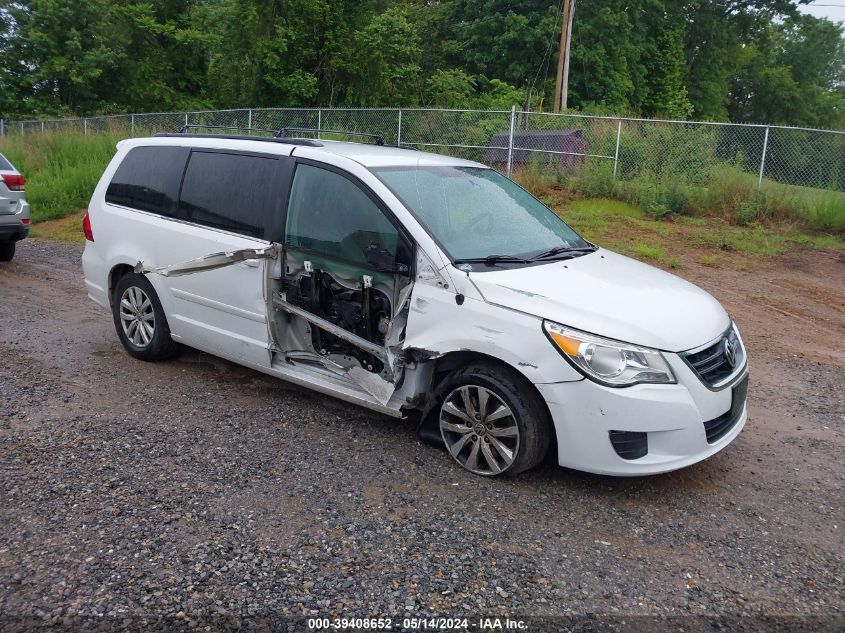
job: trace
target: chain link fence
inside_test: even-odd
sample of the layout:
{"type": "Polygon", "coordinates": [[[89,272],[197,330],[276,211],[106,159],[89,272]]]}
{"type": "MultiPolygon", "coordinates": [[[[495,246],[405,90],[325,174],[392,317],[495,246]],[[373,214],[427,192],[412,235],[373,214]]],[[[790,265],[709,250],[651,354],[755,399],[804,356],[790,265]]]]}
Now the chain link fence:
{"type": "Polygon", "coordinates": [[[85,135],[107,133],[120,137],[142,136],[165,131],[177,131],[186,125],[210,127],[194,131],[264,134],[288,128],[290,135],[346,140],[349,132],[379,134],[386,144],[420,149],[483,162],[508,174],[541,166],[567,176],[587,171],[608,175],[617,180],[651,179],[656,182],[680,181],[689,186],[703,186],[730,173],[754,180],[758,188],[781,186],[845,192],[845,132],[775,126],[656,120],[531,112],[416,109],[352,109],[345,108],[261,109],[133,114],[52,120],[0,121],[0,136],[70,132],[85,135]]]}

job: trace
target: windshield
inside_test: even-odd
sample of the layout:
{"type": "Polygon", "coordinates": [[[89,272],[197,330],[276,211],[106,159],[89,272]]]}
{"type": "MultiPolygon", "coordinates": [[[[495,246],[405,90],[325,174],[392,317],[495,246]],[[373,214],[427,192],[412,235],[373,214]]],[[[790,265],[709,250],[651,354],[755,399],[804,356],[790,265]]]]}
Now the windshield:
{"type": "Polygon", "coordinates": [[[571,249],[588,248],[589,244],[555,214],[525,190],[492,169],[450,166],[377,168],[372,170],[402,201],[454,261],[490,258],[495,256],[527,258],[555,248],[571,249]]]}

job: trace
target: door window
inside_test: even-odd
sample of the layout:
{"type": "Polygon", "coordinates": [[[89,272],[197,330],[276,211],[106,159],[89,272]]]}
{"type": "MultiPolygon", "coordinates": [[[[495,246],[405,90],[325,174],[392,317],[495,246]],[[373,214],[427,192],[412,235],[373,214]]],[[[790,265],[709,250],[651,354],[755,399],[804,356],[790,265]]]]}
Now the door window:
{"type": "Polygon", "coordinates": [[[198,151],[192,151],[183,181],[179,204],[180,212],[186,220],[207,226],[218,228],[258,238],[264,238],[266,229],[271,224],[273,215],[277,159],[268,157],[198,151]]]}
{"type": "Polygon", "coordinates": [[[399,241],[398,231],[368,195],[351,180],[335,172],[305,164],[299,164],[296,169],[290,196],[287,220],[285,244],[290,247],[299,248],[371,267],[374,261],[383,261],[389,254],[389,259],[395,260],[399,241]]]}
{"type": "Polygon", "coordinates": [[[167,146],[134,147],[129,151],[116,171],[106,193],[106,202],[166,216],[174,216],[180,183],[189,151],[187,148],[167,146]]]}

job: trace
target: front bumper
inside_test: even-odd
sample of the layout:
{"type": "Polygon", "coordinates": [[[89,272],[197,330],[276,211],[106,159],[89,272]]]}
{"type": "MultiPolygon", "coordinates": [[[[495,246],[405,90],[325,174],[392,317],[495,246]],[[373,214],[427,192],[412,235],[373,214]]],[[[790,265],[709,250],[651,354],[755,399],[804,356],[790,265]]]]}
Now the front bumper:
{"type": "Polygon", "coordinates": [[[707,458],[725,448],[741,431],[748,417],[744,391],[736,389],[738,403],[733,402],[734,387],[747,378],[747,367],[729,384],[717,391],[709,390],[679,357],[673,354],[665,354],[679,382],[669,385],[640,385],[624,388],[605,387],[587,379],[575,382],[536,385],[548,405],[556,429],[559,465],[580,470],[602,474],[629,476],[656,474],[685,467],[707,458]],[[635,459],[625,459],[618,454],[610,439],[610,431],[631,432],[647,436],[648,453],[635,459]],[[730,429],[711,443],[707,439],[705,423],[719,418],[734,409],[730,429]]]}

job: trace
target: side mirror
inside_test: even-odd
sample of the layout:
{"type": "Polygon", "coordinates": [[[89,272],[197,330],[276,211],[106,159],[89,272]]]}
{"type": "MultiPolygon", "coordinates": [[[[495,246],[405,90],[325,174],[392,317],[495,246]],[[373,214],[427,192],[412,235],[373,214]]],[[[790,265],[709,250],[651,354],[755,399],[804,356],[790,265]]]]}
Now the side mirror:
{"type": "Polygon", "coordinates": [[[395,256],[383,246],[375,242],[371,242],[369,246],[365,249],[365,255],[367,263],[372,266],[375,271],[380,272],[391,273],[395,272],[395,256]]]}

